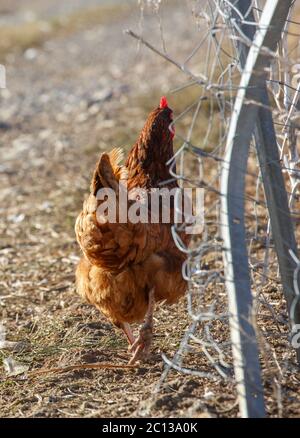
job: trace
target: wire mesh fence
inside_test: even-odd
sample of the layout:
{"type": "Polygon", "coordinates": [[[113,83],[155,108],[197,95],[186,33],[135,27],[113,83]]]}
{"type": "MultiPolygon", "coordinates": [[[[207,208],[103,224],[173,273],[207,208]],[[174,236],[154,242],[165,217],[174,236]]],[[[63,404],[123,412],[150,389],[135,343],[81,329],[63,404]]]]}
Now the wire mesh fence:
{"type": "Polygon", "coordinates": [[[279,416],[282,409],[282,396],[281,382],[287,372],[292,372],[292,359],[295,349],[300,360],[298,344],[291,345],[292,335],[296,335],[299,322],[299,263],[296,243],[299,239],[299,169],[300,159],[298,149],[299,113],[299,25],[296,18],[297,6],[295,1],[209,0],[186,2],[191,14],[191,23],[197,27],[193,50],[180,60],[168,52],[161,9],[163,1],[140,1],[143,22],[145,9],[150,6],[159,19],[160,45],[131,30],[127,33],[178,69],[178,87],[169,91],[183,96],[188,92],[194,96],[194,102],[175,117],[176,135],[179,146],[170,165],[171,176],[177,179],[180,187],[202,188],[204,192],[204,220],[202,233],[194,237],[188,248],[182,244],[179,233],[185,226],[181,224],[174,227],[173,234],[176,244],[187,256],[182,272],[188,283],[187,307],[190,323],[174,356],[164,356],[165,368],[156,391],[162,390],[173,370],[192,375],[221,386],[227,391],[236,391],[241,416],[265,416],[264,393],[270,387],[274,392],[276,409],[279,416]]]}

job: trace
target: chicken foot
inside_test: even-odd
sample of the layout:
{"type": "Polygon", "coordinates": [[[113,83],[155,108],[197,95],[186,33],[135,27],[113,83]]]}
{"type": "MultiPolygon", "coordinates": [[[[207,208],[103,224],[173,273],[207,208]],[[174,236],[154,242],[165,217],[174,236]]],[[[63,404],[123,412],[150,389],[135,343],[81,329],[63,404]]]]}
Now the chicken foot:
{"type": "Polygon", "coordinates": [[[128,351],[133,352],[133,355],[128,363],[130,365],[143,358],[147,356],[149,352],[153,337],[153,316],[155,300],[154,295],[154,289],[151,289],[149,293],[149,300],[148,307],[144,322],[140,329],[139,334],[137,338],[130,347],[128,351]]]}

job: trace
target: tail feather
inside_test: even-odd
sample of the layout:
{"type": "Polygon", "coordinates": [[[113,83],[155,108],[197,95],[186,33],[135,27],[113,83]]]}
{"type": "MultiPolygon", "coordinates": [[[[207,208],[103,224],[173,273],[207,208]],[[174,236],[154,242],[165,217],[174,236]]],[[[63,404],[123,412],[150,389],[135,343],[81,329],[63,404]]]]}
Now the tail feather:
{"type": "Polygon", "coordinates": [[[124,183],[127,178],[127,171],[121,164],[123,157],[123,152],[121,148],[116,148],[108,153],[102,153],[96,165],[92,179],[90,189],[91,193],[84,203],[82,211],[78,217],[75,226],[75,230],[78,241],[84,254],[91,264],[102,266],[118,266],[120,262],[116,253],[119,246],[115,233],[116,224],[111,224],[106,221],[99,221],[99,216],[97,216],[97,209],[103,201],[97,198],[98,191],[102,188],[112,188],[116,193],[116,202],[118,202],[119,187],[119,183],[124,183]]]}
{"type": "Polygon", "coordinates": [[[91,192],[95,197],[98,190],[104,187],[108,187],[118,191],[118,182],[126,180],[127,176],[127,170],[122,166],[120,164],[124,156],[122,148],[114,148],[111,152],[107,153],[103,153],[100,157],[95,169],[92,180],[91,185],[91,192]]]}
{"type": "Polygon", "coordinates": [[[114,148],[108,153],[113,170],[116,175],[120,168],[121,167],[120,164],[124,158],[124,153],[123,149],[119,148],[114,148]]]}

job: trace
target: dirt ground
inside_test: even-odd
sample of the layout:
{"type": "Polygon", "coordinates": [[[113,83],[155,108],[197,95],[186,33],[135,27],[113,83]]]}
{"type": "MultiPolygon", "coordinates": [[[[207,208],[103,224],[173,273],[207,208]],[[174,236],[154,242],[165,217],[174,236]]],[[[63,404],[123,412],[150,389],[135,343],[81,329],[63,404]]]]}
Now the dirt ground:
{"type": "MultiPolygon", "coordinates": [[[[152,36],[161,45],[158,16],[146,9],[143,20],[136,1],[119,10],[112,1],[103,21],[100,17],[99,24],[86,20],[68,30],[67,18],[90,7],[101,17],[103,1],[69,1],[67,9],[62,2],[26,0],[20,7],[18,2],[0,1],[1,17],[15,29],[31,21],[45,27],[55,17],[67,23],[64,31],[52,32],[38,44],[18,50],[17,46],[5,54],[4,61],[7,73],[7,88],[0,91],[0,236],[0,342],[4,340],[15,343],[0,349],[0,416],[5,417],[115,417],[138,416],[174,417],[195,416],[202,417],[237,416],[238,410],[234,385],[220,380],[212,381],[171,371],[166,388],[154,394],[164,367],[161,352],[172,358],[188,324],[185,299],[171,307],[159,307],[156,312],[153,354],[148,362],[134,369],[79,369],[61,373],[30,374],[30,372],[87,363],[126,364],[128,360],[127,345],[122,333],[112,327],[95,309],[81,301],[74,289],[74,271],[80,255],[74,232],[74,223],[88,189],[93,166],[100,152],[116,146],[129,147],[135,139],[149,109],[157,105],[159,96],[178,84],[178,74],[175,68],[122,33],[128,27],[152,36]],[[8,366],[13,375],[8,376],[8,366]]],[[[296,416],[300,414],[299,375],[292,352],[286,359],[288,365],[280,382],[283,392],[275,392],[279,385],[266,374],[266,396],[268,413],[273,416],[296,416]]],[[[198,27],[191,28],[185,15],[190,9],[171,8],[169,1],[164,11],[165,35],[171,52],[178,54],[191,50],[190,36],[198,27]],[[171,37],[175,26],[180,47],[171,37]]],[[[189,361],[198,367],[206,367],[203,357],[195,355],[189,361]]],[[[275,284],[274,300],[278,299],[278,288],[275,284]]]]}

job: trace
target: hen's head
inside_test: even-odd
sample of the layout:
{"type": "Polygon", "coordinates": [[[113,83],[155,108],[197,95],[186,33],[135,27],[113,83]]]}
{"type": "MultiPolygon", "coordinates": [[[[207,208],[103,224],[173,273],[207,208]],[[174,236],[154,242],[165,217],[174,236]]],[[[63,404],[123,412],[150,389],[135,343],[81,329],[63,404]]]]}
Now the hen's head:
{"type": "Polygon", "coordinates": [[[159,109],[163,111],[161,113],[163,118],[167,118],[166,119],[169,124],[168,125],[169,132],[170,130],[171,137],[173,140],[175,133],[175,128],[173,124],[172,125],[173,119],[173,112],[168,106],[168,102],[166,97],[164,96],[163,96],[160,101],[160,104],[159,109]]]}
{"type": "Polygon", "coordinates": [[[159,115],[162,119],[168,123],[168,130],[169,128],[171,138],[173,139],[175,134],[175,128],[173,124],[172,125],[173,119],[173,111],[169,108],[167,98],[164,96],[163,96],[160,101],[159,110],[160,110],[159,115]]]}
{"type": "Polygon", "coordinates": [[[142,139],[148,143],[149,141],[154,143],[157,147],[162,146],[169,144],[172,144],[172,141],[175,134],[175,130],[173,124],[173,111],[169,108],[167,100],[165,96],[163,96],[160,101],[160,105],[150,113],[148,117],[141,135],[142,139]]]}
{"type": "Polygon", "coordinates": [[[166,97],[162,97],[159,106],[152,111],[148,116],[145,124],[141,132],[137,141],[128,156],[126,164],[127,169],[134,171],[134,175],[138,175],[137,166],[141,166],[141,168],[147,176],[143,184],[149,184],[154,187],[155,181],[162,181],[169,178],[169,169],[166,163],[172,158],[174,153],[173,148],[173,138],[175,134],[173,123],[173,112],[169,107],[166,97]]]}

